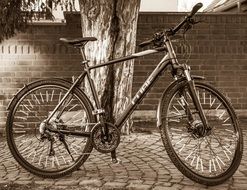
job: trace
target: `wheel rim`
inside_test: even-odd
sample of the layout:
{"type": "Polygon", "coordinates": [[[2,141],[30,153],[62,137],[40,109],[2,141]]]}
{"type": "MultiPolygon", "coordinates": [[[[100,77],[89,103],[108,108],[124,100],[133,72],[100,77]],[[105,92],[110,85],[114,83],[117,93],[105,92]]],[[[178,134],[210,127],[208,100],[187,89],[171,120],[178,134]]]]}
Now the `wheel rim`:
{"type": "MultiPolygon", "coordinates": [[[[10,125],[11,142],[13,148],[23,164],[27,167],[30,167],[37,171],[52,173],[62,171],[69,169],[79,162],[84,156],[87,157],[89,153],[87,149],[89,141],[89,138],[77,138],[73,136],[65,136],[64,139],[69,148],[71,155],[67,151],[64,144],[60,139],[60,136],[55,133],[51,135],[54,141],[51,149],[51,142],[48,138],[42,139],[41,135],[39,131],[41,122],[45,120],[55,107],[61,100],[63,96],[67,91],[68,89],[59,85],[43,85],[31,90],[20,99],[16,105],[11,118],[10,125]]],[[[75,93],[71,96],[71,100],[64,104],[64,111],[58,121],[55,121],[55,117],[59,112],[55,113],[51,120],[53,122],[52,127],[74,131],[85,131],[89,132],[92,124],[88,111],[78,96],[75,93]]],[[[60,107],[59,111],[61,111],[60,107]]]]}
{"type": "Polygon", "coordinates": [[[171,146],[176,155],[184,165],[186,167],[194,173],[203,177],[210,178],[220,177],[231,168],[236,155],[236,151],[239,146],[239,133],[235,119],[235,117],[227,106],[226,102],[213,91],[204,86],[198,85],[196,87],[196,91],[202,106],[210,127],[213,127],[210,135],[203,137],[199,135],[196,135],[199,128],[197,124],[201,122],[200,118],[192,102],[192,100],[187,88],[184,88],[183,94],[181,91],[177,91],[173,96],[168,107],[166,122],[167,135],[171,146]],[[193,120],[188,119],[186,112],[186,105],[188,104],[193,116],[193,120]]]}

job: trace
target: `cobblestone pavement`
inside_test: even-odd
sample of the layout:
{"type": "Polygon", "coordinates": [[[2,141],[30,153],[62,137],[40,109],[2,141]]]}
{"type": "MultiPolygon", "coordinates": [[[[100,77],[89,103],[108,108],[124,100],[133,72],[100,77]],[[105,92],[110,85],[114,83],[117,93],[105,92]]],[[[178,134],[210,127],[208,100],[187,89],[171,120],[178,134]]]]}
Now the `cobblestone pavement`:
{"type": "MultiPolygon", "coordinates": [[[[31,174],[18,165],[11,155],[5,142],[0,142],[0,190],[15,189],[27,190],[30,189],[96,189],[120,189],[143,190],[152,189],[156,190],[165,189],[181,189],[185,190],[189,189],[193,190],[206,189],[226,189],[232,190],[247,189],[247,162],[246,151],[244,154],[240,167],[233,177],[221,185],[209,187],[198,184],[190,180],[181,174],[175,167],[170,160],[161,143],[160,135],[155,132],[151,134],[139,133],[135,133],[129,136],[123,136],[117,152],[118,157],[121,161],[120,165],[111,163],[110,155],[101,154],[93,151],[90,157],[82,167],[77,171],[68,176],[57,179],[44,179],[31,174]]],[[[247,144],[247,130],[244,130],[244,140],[247,144]]]]}

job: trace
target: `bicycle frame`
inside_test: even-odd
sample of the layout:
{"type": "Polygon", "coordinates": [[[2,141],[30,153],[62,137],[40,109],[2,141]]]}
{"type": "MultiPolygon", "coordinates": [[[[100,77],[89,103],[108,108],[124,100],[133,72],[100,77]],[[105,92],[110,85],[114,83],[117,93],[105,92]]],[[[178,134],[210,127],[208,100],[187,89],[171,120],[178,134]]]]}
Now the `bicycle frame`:
{"type": "MultiPolygon", "coordinates": [[[[85,66],[84,71],[76,80],[57,106],[50,115],[46,122],[50,120],[61,105],[69,95],[76,86],[81,84],[86,75],[89,82],[89,86],[92,93],[94,102],[95,102],[96,110],[94,110],[95,114],[99,114],[103,113],[95,87],[94,83],[90,75],[90,70],[105,66],[122,62],[128,60],[134,59],[143,56],[160,52],[166,52],[166,53],[151,74],[140,88],[132,99],[130,103],[116,121],[114,125],[118,128],[120,128],[126,120],[131,114],[144,97],[145,95],[151,88],[154,84],[156,80],[161,73],[166,70],[169,65],[173,66],[178,63],[173,47],[169,38],[168,37],[164,40],[165,46],[153,49],[143,51],[127,56],[113,60],[100,64],[92,66],[88,66],[86,58],[83,49],[82,54],[84,60],[85,66]]],[[[89,136],[89,132],[72,132],[74,133],[71,135],[85,136],[89,136]]],[[[185,71],[186,78],[190,80],[190,76],[187,69],[187,74],[185,71]]],[[[61,131],[66,134],[72,134],[68,131],[65,130],[61,131]]]]}
{"type": "MultiPolygon", "coordinates": [[[[141,101],[145,95],[150,89],[151,88],[162,71],[166,70],[167,66],[172,63],[170,62],[172,57],[168,52],[159,63],[148,78],[146,80],[140,88],[132,99],[128,106],[127,106],[123,112],[116,121],[114,125],[118,128],[120,128],[125,121],[134,110],[136,107],[141,101]]],[[[88,77],[91,90],[93,93],[93,97],[94,97],[97,109],[101,109],[99,104],[96,103],[99,102],[95,89],[92,79],[90,77],[90,73],[89,73],[91,69],[94,69],[99,67],[117,63],[142,56],[164,51],[167,49],[165,48],[155,48],[157,49],[152,49],[139,52],[140,53],[135,53],[129,56],[128,56],[118,59],[101,64],[86,68],[86,72],[88,77]]]]}

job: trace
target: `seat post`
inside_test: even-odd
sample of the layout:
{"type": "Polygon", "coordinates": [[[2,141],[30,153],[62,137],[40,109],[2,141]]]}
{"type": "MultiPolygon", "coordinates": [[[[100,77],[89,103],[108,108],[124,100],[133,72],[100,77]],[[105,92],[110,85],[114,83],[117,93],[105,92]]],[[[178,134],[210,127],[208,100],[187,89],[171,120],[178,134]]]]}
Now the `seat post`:
{"type": "Polygon", "coordinates": [[[86,61],[87,59],[86,60],[85,49],[83,45],[80,49],[82,54],[83,61],[86,61]]]}

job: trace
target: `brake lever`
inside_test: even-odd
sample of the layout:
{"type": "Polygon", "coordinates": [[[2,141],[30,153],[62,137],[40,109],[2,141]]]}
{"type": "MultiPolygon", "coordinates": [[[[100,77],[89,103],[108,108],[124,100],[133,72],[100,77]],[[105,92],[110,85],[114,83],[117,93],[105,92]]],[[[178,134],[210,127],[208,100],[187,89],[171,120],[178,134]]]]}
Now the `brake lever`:
{"type": "Polygon", "coordinates": [[[196,21],[196,20],[192,18],[187,21],[189,22],[193,25],[200,23],[205,22],[204,20],[200,20],[196,21]]]}
{"type": "Polygon", "coordinates": [[[153,39],[159,41],[157,40],[162,40],[160,39],[164,38],[164,33],[162,32],[158,32],[154,34],[153,39]]]}
{"type": "Polygon", "coordinates": [[[202,20],[195,21],[194,19],[194,22],[191,24],[195,25],[196,24],[206,22],[202,20]]]}
{"type": "Polygon", "coordinates": [[[175,34],[174,29],[172,28],[170,28],[166,30],[165,33],[167,36],[171,36],[175,34]]]}
{"type": "Polygon", "coordinates": [[[184,26],[184,28],[183,26],[184,32],[183,31],[184,35],[188,30],[192,28],[193,24],[191,22],[187,22],[184,26]]]}
{"type": "Polygon", "coordinates": [[[192,28],[192,26],[205,21],[200,20],[196,21],[192,18],[190,18],[190,20],[189,18],[184,26],[184,33],[188,31],[188,30],[192,28]]]}
{"type": "Polygon", "coordinates": [[[153,43],[154,47],[161,47],[163,45],[164,41],[164,32],[158,32],[154,34],[153,39],[153,43]]]}

